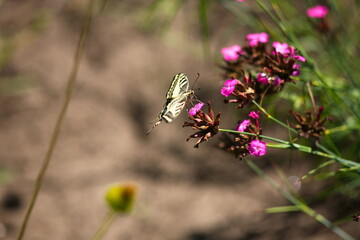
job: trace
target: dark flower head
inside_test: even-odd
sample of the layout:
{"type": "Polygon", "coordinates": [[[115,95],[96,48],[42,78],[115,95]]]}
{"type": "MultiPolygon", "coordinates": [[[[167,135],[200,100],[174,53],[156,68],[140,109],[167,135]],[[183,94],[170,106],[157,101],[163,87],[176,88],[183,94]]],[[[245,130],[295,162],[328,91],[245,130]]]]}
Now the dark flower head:
{"type": "Polygon", "coordinates": [[[200,143],[206,141],[207,141],[212,137],[218,133],[219,125],[220,123],[221,113],[218,113],[215,117],[213,111],[211,108],[210,102],[207,102],[208,108],[208,113],[204,113],[202,110],[198,110],[195,115],[188,115],[189,119],[193,121],[193,123],[185,122],[182,127],[191,127],[195,130],[199,130],[199,131],[189,136],[186,141],[188,141],[192,138],[199,138],[199,139],[193,147],[198,148],[200,143]]]}
{"type": "Polygon", "coordinates": [[[330,117],[326,117],[322,119],[321,120],[321,115],[323,112],[324,108],[322,105],[316,112],[312,110],[308,110],[302,115],[293,111],[294,110],[290,110],[290,114],[293,115],[294,118],[297,123],[298,124],[292,124],[292,125],[298,132],[300,136],[307,138],[312,138],[316,141],[318,141],[323,133],[324,135],[326,129],[325,129],[324,125],[327,120],[331,120],[331,118],[330,117]]]}
{"type": "Polygon", "coordinates": [[[359,222],[360,220],[360,214],[356,215],[353,216],[353,221],[359,222]]]}
{"type": "Polygon", "coordinates": [[[235,103],[237,104],[236,108],[242,108],[245,106],[250,104],[254,98],[255,91],[254,90],[255,82],[252,77],[250,73],[248,78],[244,73],[243,77],[243,81],[237,80],[236,84],[232,86],[231,92],[225,92],[229,94],[228,95],[224,94],[223,93],[225,86],[223,87],[221,93],[225,96],[231,96],[235,98],[231,99],[225,99],[224,102],[227,103],[235,103]]]}

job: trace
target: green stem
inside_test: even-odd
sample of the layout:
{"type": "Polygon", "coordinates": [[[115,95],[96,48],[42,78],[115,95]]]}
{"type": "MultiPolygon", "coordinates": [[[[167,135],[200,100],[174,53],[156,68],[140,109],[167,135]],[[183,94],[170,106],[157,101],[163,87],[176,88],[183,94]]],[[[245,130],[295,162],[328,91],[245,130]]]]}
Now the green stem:
{"type": "Polygon", "coordinates": [[[338,132],[342,132],[347,131],[352,129],[354,128],[352,128],[347,125],[341,125],[343,126],[333,127],[335,128],[325,130],[325,134],[330,135],[328,134],[332,134],[338,132]]]}
{"type": "Polygon", "coordinates": [[[275,181],[261,169],[252,161],[246,160],[246,162],[250,168],[252,168],[258,175],[262,177],[275,189],[282,195],[292,203],[301,211],[305,213],[326,227],[331,230],[340,237],[345,240],[355,240],[354,238],[349,235],[340,228],[335,225],[323,216],[308,206],[302,201],[296,198],[288,192],[285,190],[275,181]]]}
{"type": "Polygon", "coordinates": [[[257,136],[261,138],[262,138],[276,142],[284,144],[288,144],[289,142],[279,139],[263,135],[258,135],[253,133],[245,132],[241,132],[234,130],[223,129],[219,129],[219,131],[223,132],[227,132],[232,133],[248,135],[253,136],[257,136]]]}
{"type": "MultiPolygon", "coordinates": [[[[360,166],[360,164],[350,160],[344,159],[334,153],[321,144],[317,144],[317,145],[323,152],[315,150],[314,150],[310,147],[294,143],[288,142],[278,139],[268,137],[264,136],[260,136],[266,139],[281,143],[283,143],[286,145],[272,145],[272,147],[277,148],[284,148],[297,149],[301,151],[328,158],[335,160],[341,164],[342,164],[348,167],[355,167],[360,166]]],[[[252,102],[270,119],[274,121],[287,129],[292,132],[297,133],[299,133],[297,131],[279,120],[275,118],[271,115],[255,101],[253,100],[252,102]]],[[[246,132],[242,134],[254,135],[257,136],[254,134],[250,134],[246,132]]],[[[231,131],[233,130],[228,130],[231,131]]]]}
{"type": "Polygon", "coordinates": [[[27,208],[25,216],[23,220],[17,240],[23,239],[24,234],[26,230],[30,216],[34,207],[44,179],[46,171],[51,160],[60,132],[67,110],[72,94],[75,83],[80,62],[83,52],[85,42],[89,29],[91,23],[94,4],[94,0],[90,0],[88,7],[84,24],[78,41],[72,69],[67,82],[64,98],[60,111],[55,124],[49,145],[45,156],[43,160],[42,165],[37,177],[28,208],[27,208]]]}
{"type": "Polygon", "coordinates": [[[117,215],[118,214],[114,211],[109,211],[105,218],[104,219],[100,226],[97,230],[95,234],[92,239],[93,240],[98,240],[102,239],[105,234],[109,228],[110,226],[113,222],[117,215]]]}
{"type": "MultiPolygon", "coordinates": [[[[315,150],[310,147],[295,143],[293,143],[279,139],[263,135],[259,135],[251,133],[245,132],[241,132],[233,130],[223,129],[219,129],[219,131],[240,134],[248,135],[253,136],[257,136],[261,138],[280,143],[281,144],[274,145],[276,144],[267,144],[268,147],[276,148],[289,149],[295,149],[300,151],[327,158],[334,160],[343,165],[350,168],[352,167],[356,167],[360,166],[360,164],[347,159],[342,158],[337,156],[330,153],[326,153],[321,151],[315,150]]],[[[360,173],[360,170],[357,171],[360,173]]]]}

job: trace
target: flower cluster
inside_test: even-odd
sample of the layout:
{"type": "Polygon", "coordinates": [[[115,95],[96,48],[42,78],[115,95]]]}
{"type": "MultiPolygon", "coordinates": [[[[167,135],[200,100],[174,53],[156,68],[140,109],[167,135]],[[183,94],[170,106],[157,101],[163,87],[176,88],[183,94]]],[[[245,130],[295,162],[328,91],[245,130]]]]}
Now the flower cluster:
{"type": "Polygon", "coordinates": [[[186,122],[183,125],[183,127],[191,127],[195,130],[200,130],[187,138],[187,142],[192,138],[200,138],[193,147],[198,148],[200,143],[207,141],[211,138],[218,133],[220,120],[221,116],[221,113],[219,113],[215,116],[213,111],[211,108],[210,102],[208,102],[208,113],[203,112],[201,109],[205,103],[199,103],[189,110],[188,114],[189,119],[193,121],[192,123],[186,122]]]}
{"type": "MultiPolygon", "coordinates": [[[[226,77],[229,78],[235,75],[241,77],[241,76],[252,79],[256,79],[252,88],[257,91],[253,94],[260,95],[265,92],[270,93],[278,91],[283,87],[286,82],[294,82],[293,77],[300,75],[300,66],[299,62],[304,62],[307,60],[298,53],[296,49],[286,43],[274,42],[272,44],[272,48],[268,47],[269,35],[263,32],[261,33],[255,33],[249,34],[245,37],[249,45],[243,47],[236,45],[224,48],[221,51],[226,64],[227,65],[222,68],[226,70],[226,77]]],[[[223,88],[221,92],[224,96],[228,97],[230,91],[223,91],[223,88]]]]}
{"type": "Polygon", "coordinates": [[[250,119],[246,119],[240,122],[236,127],[236,131],[243,133],[232,133],[224,134],[222,141],[219,146],[223,149],[233,154],[241,160],[242,159],[249,154],[256,156],[262,156],[266,154],[266,143],[262,141],[259,136],[262,130],[258,120],[260,119],[260,112],[251,111],[249,115],[250,119]],[[254,135],[243,134],[245,132],[250,133],[254,135]]]}
{"type": "MultiPolygon", "coordinates": [[[[236,104],[235,108],[241,109],[266,96],[280,91],[287,82],[295,82],[295,77],[301,75],[301,68],[300,63],[307,61],[292,45],[275,41],[270,46],[269,41],[269,34],[262,32],[260,33],[253,33],[246,36],[247,45],[243,47],[239,45],[233,45],[220,50],[226,64],[222,67],[225,71],[225,80],[221,88],[220,93],[226,97],[224,103],[232,103],[236,104]]],[[[239,121],[235,131],[225,133],[219,147],[234,154],[237,158],[241,159],[250,154],[254,156],[262,156],[266,154],[266,143],[261,140],[262,129],[259,123],[260,116],[260,112],[251,111],[249,115],[249,118],[239,121]]],[[[201,110],[205,104],[200,102],[194,105],[188,112],[188,117],[193,122],[185,122],[182,127],[190,127],[198,132],[188,136],[187,141],[193,138],[199,138],[194,147],[198,148],[200,143],[207,141],[218,133],[221,116],[221,112],[215,116],[211,108],[210,102],[208,102],[208,114],[201,110]]],[[[320,119],[323,108],[319,108],[318,112],[315,113],[307,112],[307,117],[303,117],[299,114],[292,111],[294,117],[297,124],[293,125],[300,135],[307,138],[312,137],[317,141],[325,131],[324,124],[328,118],[320,119]]]]}
{"type": "MultiPolygon", "coordinates": [[[[236,103],[235,108],[241,109],[246,106],[251,105],[253,100],[258,100],[263,98],[267,95],[275,93],[281,90],[287,82],[295,83],[295,78],[301,74],[301,68],[300,63],[307,61],[292,45],[276,41],[271,44],[271,49],[269,46],[269,34],[262,32],[260,33],[251,33],[246,36],[247,46],[234,45],[228,48],[223,48],[221,52],[225,61],[225,66],[221,67],[225,70],[225,75],[226,79],[220,92],[225,98],[224,103],[236,103]]],[[[294,125],[299,132],[299,136],[307,137],[311,136],[317,141],[326,129],[323,126],[327,118],[320,121],[319,118],[322,111],[320,108],[316,116],[312,117],[310,113],[307,113],[308,117],[303,118],[299,114],[292,112],[298,124],[294,125]]]]}

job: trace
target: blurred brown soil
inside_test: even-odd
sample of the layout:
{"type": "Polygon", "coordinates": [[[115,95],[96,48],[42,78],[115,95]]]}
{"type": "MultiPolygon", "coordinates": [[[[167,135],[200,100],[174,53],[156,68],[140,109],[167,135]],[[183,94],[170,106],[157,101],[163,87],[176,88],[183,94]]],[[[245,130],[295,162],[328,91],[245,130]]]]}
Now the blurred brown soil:
{"type": "MultiPolygon", "coordinates": [[[[192,140],[186,144],[185,139],[193,131],[181,128],[185,113],[171,124],[161,124],[148,136],[144,136],[163,105],[165,92],[174,73],[186,72],[192,81],[201,73],[197,86],[201,88],[199,95],[203,102],[211,98],[215,105],[215,111],[223,111],[225,126],[236,121],[237,117],[232,115],[230,107],[225,108],[218,93],[221,82],[221,71],[213,64],[202,60],[200,42],[196,34],[184,31],[183,20],[187,15],[182,11],[168,32],[163,36],[144,32],[138,25],[139,10],[145,6],[141,1],[120,3],[110,0],[105,13],[95,18],[89,36],[73,96],[59,140],[42,189],[32,215],[25,238],[39,240],[90,239],[108,211],[104,203],[104,192],[109,185],[119,182],[135,182],[138,186],[139,194],[134,215],[117,218],[104,239],[182,239],[186,240],[285,239],[339,239],[331,232],[302,213],[274,214],[264,214],[263,209],[270,207],[290,204],[263,180],[249,169],[246,164],[217,149],[215,140],[202,144],[199,149],[194,149],[192,140]],[[196,52],[189,51],[196,46],[196,52]]],[[[64,5],[61,1],[30,1],[25,4],[21,1],[6,1],[0,11],[0,25],[7,28],[18,44],[13,56],[3,68],[0,78],[20,76],[26,87],[0,98],[0,167],[10,172],[11,178],[0,185],[0,233],[5,226],[7,236],[1,239],[15,239],[33,188],[36,177],[47,148],[53,127],[62,102],[64,89],[71,68],[82,17],[83,1],[76,1],[64,5]],[[38,17],[41,12],[45,13],[44,27],[40,31],[31,30],[34,18],[38,17]],[[10,209],[4,202],[10,195],[10,203],[16,204],[10,209]]],[[[212,47],[217,53],[221,45],[232,43],[243,37],[241,32],[234,34],[233,41],[223,37],[223,28],[234,19],[223,10],[219,10],[217,17],[223,19],[212,24],[212,47]]],[[[266,169],[269,161],[284,161],[283,152],[271,151],[268,156],[253,160],[266,169]]],[[[302,175],[308,170],[307,166],[287,165],[288,175],[302,175]]],[[[345,229],[355,234],[353,224],[344,225],[345,229]]],[[[293,154],[285,155],[293,159],[305,156],[293,154]]],[[[325,207],[316,209],[326,215],[325,207]]],[[[269,168],[267,172],[274,177],[274,171],[269,168]]],[[[305,184],[302,191],[309,187],[305,184]]]]}

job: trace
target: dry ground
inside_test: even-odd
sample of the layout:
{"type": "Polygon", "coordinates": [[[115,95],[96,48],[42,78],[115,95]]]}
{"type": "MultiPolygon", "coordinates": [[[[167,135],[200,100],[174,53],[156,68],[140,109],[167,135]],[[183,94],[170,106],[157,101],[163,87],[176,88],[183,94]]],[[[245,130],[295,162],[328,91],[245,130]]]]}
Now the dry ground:
{"type": "MultiPolygon", "coordinates": [[[[334,234],[303,214],[297,213],[266,215],[262,210],[268,207],[289,204],[261,178],[252,172],[244,162],[239,162],[229,155],[215,148],[215,140],[205,144],[194,150],[192,142],[186,143],[186,138],[192,131],[181,127],[185,114],[171,124],[161,124],[149,136],[145,136],[149,124],[158,114],[164,101],[164,94],[173,75],[178,72],[186,72],[193,81],[199,71],[200,99],[217,101],[222,72],[213,64],[202,61],[198,37],[192,32],[184,31],[183,21],[188,15],[180,13],[169,33],[162,37],[145,32],[138,27],[139,3],[109,1],[105,14],[95,17],[89,36],[73,96],[61,134],[40,195],[29,224],[25,239],[45,240],[90,239],[106,214],[107,209],[104,203],[104,191],[108,185],[118,182],[136,182],[139,192],[136,209],[133,215],[117,219],[104,239],[144,239],[148,240],[169,239],[189,240],[292,239],[338,239],[334,234]]],[[[24,3],[20,1],[8,1],[1,7],[0,24],[16,37],[17,47],[13,56],[5,66],[1,76],[5,78],[20,76],[20,82],[26,86],[0,98],[0,166],[9,172],[12,177],[0,185],[0,196],[3,202],[10,196],[19,197],[19,207],[15,204],[13,208],[3,205],[0,211],[0,231],[5,226],[7,233],[3,239],[15,239],[33,188],[37,173],[47,148],[54,123],[62,102],[64,87],[73,63],[73,57],[79,32],[83,0],[65,4],[61,1],[36,1],[24,3]],[[29,30],[31,22],[41,11],[45,12],[45,25],[37,32],[29,30]]],[[[212,46],[215,51],[231,40],[224,41],[221,30],[232,17],[219,10],[218,17],[222,19],[213,30],[212,46]]],[[[283,152],[275,152],[255,161],[265,167],[269,159],[284,161],[283,152]]],[[[290,176],[305,174],[307,167],[288,164],[286,168],[290,176]]],[[[223,114],[228,116],[224,124],[233,122],[237,117],[220,103],[214,107],[224,109],[223,114]]],[[[360,238],[351,222],[343,227],[360,238]]],[[[319,205],[318,210],[325,214],[327,210],[319,205]]],[[[305,184],[302,191],[312,187],[305,184]]],[[[273,175],[273,170],[268,169],[269,174],[273,175]]]]}

